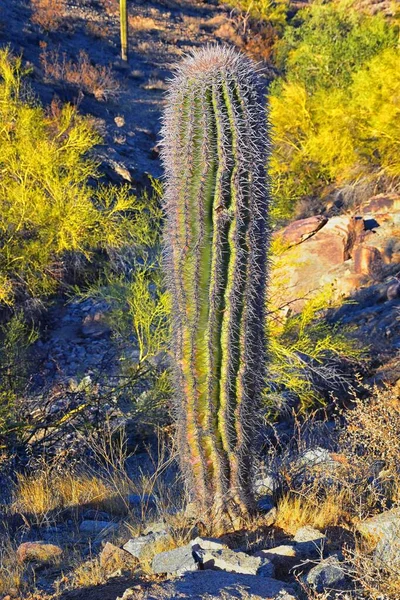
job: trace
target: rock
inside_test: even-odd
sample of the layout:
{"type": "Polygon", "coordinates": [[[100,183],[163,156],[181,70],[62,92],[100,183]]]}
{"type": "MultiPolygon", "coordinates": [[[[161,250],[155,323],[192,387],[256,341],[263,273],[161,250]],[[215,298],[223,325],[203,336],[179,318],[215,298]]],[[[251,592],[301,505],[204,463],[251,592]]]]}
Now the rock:
{"type": "Polygon", "coordinates": [[[169,537],[168,533],[164,530],[157,532],[151,532],[146,535],[139,536],[131,539],[123,546],[124,550],[134,557],[140,560],[144,559],[148,554],[150,549],[156,542],[169,537]]]}
{"type": "Polygon", "coordinates": [[[95,521],[99,521],[108,522],[112,521],[112,517],[107,513],[102,511],[100,511],[93,509],[89,509],[84,511],[82,516],[84,520],[95,521]]]}
{"type": "Polygon", "coordinates": [[[299,564],[300,560],[293,545],[283,545],[269,549],[265,549],[258,551],[255,555],[269,560],[273,564],[276,569],[276,573],[279,573],[279,579],[284,575],[286,576],[293,573],[293,568],[299,564]]]}
{"type": "Polygon", "coordinates": [[[152,562],[152,570],[154,574],[165,574],[182,575],[188,572],[198,570],[199,566],[199,552],[196,556],[190,544],[171,550],[162,552],[155,555],[152,562]]]}
{"type": "Polygon", "coordinates": [[[198,547],[203,550],[219,550],[226,549],[227,545],[223,543],[217,538],[207,538],[197,537],[191,541],[191,545],[194,550],[198,547]]]}
{"type": "MultiPolygon", "coordinates": [[[[187,573],[183,578],[158,584],[153,584],[141,592],[142,600],[154,600],[154,598],[178,598],[182,600],[224,600],[228,598],[234,600],[297,600],[296,593],[289,584],[272,579],[257,576],[245,575],[208,570],[191,573],[187,573]]],[[[133,588],[127,590],[119,600],[135,600],[138,596],[138,591],[133,588]]]]}
{"type": "Polygon", "coordinates": [[[100,557],[100,566],[110,572],[111,571],[115,572],[115,570],[120,569],[129,568],[135,566],[137,562],[131,554],[109,542],[107,542],[101,552],[100,557]]]}
{"type": "Polygon", "coordinates": [[[400,570],[400,509],[397,508],[377,515],[357,524],[357,528],[360,533],[376,544],[376,546],[373,557],[376,564],[379,568],[385,567],[391,570],[400,570]]]}
{"type": "Polygon", "coordinates": [[[19,545],[16,552],[17,559],[20,563],[35,562],[45,564],[57,561],[63,553],[63,551],[59,546],[38,541],[36,542],[26,542],[19,545]]]}
{"type": "Polygon", "coordinates": [[[336,556],[330,556],[311,569],[304,579],[307,584],[311,587],[314,592],[321,593],[332,591],[347,590],[350,586],[350,582],[345,573],[344,569],[336,556]]]}
{"type": "Polygon", "coordinates": [[[297,530],[293,540],[297,554],[304,558],[320,557],[323,551],[323,548],[326,541],[326,535],[310,526],[305,526],[297,530]]]}
{"type": "Polygon", "coordinates": [[[81,533],[92,534],[97,534],[105,532],[109,532],[114,531],[118,529],[118,525],[119,524],[107,521],[91,520],[83,520],[80,525],[79,530],[81,533]]]}
{"type": "Polygon", "coordinates": [[[254,484],[254,490],[257,497],[269,495],[273,496],[279,488],[279,479],[277,475],[273,473],[269,473],[264,475],[257,478],[254,484]]]}
{"type": "Polygon", "coordinates": [[[291,557],[293,558],[297,556],[296,549],[293,545],[283,545],[268,549],[263,549],[256,553],[256,556],[259,556],[267,558],[273,562],[279,562],[282,557],[291,557]]]}
{"type": "Polygon", "coordinates": [[[311,217],[294,221],[278,232],[278,236],[282,238],[283,242],[289,246],[291,246],[299,244],[313,235],[323,227],[328,222],[327,218],[321,215],[316,215],[311,217]]]}
{"type": "Polygon", "coordinates": [[[397,276],[396,281],[395,281],[388,286],[387,291],[387,298],[389,301],[395,299],[400,298],[400,280],[397,276]]]}
{"type": "Polygon", "coordinates": [[[363,274],[372,275],[378,272],[382,267],[383,262],[381,253],[378,249],[372,246],[361,245],[355,249],[354,254],[354,269],[356,274],[363,274]]]}
{"type": "Polygon", "coordinates": [[[104,313],[100,312],[96,312],[98,313],[87,315],[84,319],[82,324],[81,331],[83,336],[97,339],[110,334],[111,328],[105,320],[104,313]]]}
{"type": "Polygon", "coordinates": [[[197,555],[195,547],[194,551],[202,568],[249,575],[257,575],[263,577],[273,577],[274,573],[274,567],[271,561],[264,557],[256,556],[251,556],[243,552],[240,552],[225,548],[217,550],[208,550],[197,555]]]}
{"type": "Polygon", "coordinates": [[[116,116],[114,119],[115,124],[120,128],[124,126],[125,124],[125,118],[122,116],[116,116]]]}
{"type": "Polygon", "coordinates": [[[377,543],[382,539],[386,537],[390,537],[400,529],[400,509],[396,508],[382,513],[375,516],[359,522],[356,526],[357,530],[363,535],[376,543],[377,543]]]}
{"type": "Polygon", "coordinates": [[[360,208],[360,211],[363,215],[374,214],[374,215],[379,214],[391,213],[400,211],[400,196],[394,193],[392,194],[379,194],[369,199],[369,200],[365,205],[360,208]]]}

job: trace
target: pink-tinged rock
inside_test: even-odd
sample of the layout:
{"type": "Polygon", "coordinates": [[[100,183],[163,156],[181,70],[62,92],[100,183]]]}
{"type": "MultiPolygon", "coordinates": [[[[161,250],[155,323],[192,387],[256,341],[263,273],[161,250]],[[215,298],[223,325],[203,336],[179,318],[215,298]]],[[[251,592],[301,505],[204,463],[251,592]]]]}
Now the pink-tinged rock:
{"type": "Polygon", "coordinates": [[[382,215],[386,214],[400,211],[400,196],[394,193],[392,194],[379,194],[369,199],[369,200],[365,205],[360,208],[360,212],[364,215],[369,214],[378,214],[382,215]]]}
{"type": "Polygon", "coordinates": [[[308,218],[295,221],[276,233],[276,236],[282,238],[283,242],[289,246],[297,245],[309,238],[322,228],[328,222],[327,218],[321,215],[317,215],[308,218]]]}
{"type": "Polygon", "coordinates": [[[137,559],[136,559],[125,550],[107,541],[100,555],[100,564],[105,570],[111,571],[121,567],[128,569],[134,567],[138,563],[137,559]]]}
{"type": "Polygon", "coordinates": [[[371,246],[367,246],[361,245],[356,248],[354,252],[354,267],[355,273],[360,274],[373,274],[379,271],[382,266],[383,261],[382,256],[378,248],[371,246]]]}
{"type": "Polygon", "coordinates": [[[26,542],[21,544],[16,551],[17,560],[21,563],[33,562],[44,563],[50,563],[58,560],[64,552],[59,546],[40,542],[26,542]]]}

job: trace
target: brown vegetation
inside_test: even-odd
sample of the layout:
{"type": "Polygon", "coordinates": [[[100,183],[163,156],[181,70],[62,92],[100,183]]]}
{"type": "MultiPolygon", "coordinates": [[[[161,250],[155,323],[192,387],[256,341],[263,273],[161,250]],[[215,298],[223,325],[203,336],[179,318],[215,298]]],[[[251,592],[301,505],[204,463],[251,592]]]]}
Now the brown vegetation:
{"type": "Polygon", "coordinates": [[[65,15],[66,7],[66,0],[31,0],[32,11],[32,15],[31,19],[33,23],[38,25],[47,31],[56,31],[62,26],[65,15]]]}
{"type": "Polygon", "coordinates": [[[57,50],[49,51],[44,49],[41,54],[41,62],[46,78],[75,86],[82,92],[92,94],[97,100],[108,101],[118,96],[120,88],[119,82],[114,76],[110,67],[102,65],[96,65],[92,63],[87,53],[81,50],[77,60],[67,59],[65,52],[61,57],[57,50]]]}

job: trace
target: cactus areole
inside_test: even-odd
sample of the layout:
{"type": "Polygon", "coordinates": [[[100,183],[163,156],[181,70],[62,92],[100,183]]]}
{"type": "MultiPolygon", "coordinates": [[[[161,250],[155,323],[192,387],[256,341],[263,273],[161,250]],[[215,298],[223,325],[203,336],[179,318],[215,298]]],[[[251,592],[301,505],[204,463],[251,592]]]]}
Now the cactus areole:
{"type": "Polygon", "coordinates": [[[203,519],[210,519],[222,529],[241,524],[254,507],[252,488],[255,443],[260,421],[259,412],[265,365],[264,320],[266,281],[266,259],[269,234],[267,217],[269,200],[265,173],[268,145],[266,117],[261,86],[252,61],[229,47],[213,46],[196,51],[181,62],[171,83],[164,117],[162,153],[166,176],[165,208],[165,269],[173,304],[173,350],[176,379],[176,415],[178,450],[190,496],[203,519]]]}

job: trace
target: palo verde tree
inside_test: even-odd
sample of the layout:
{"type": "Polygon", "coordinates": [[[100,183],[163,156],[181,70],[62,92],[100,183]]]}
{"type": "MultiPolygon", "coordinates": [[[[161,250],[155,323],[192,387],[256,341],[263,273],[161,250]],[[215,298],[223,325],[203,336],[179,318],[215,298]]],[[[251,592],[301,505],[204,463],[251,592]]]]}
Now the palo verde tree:
{"type": "Polygon", "coordinates": [[[181,462],[191,497],[202,515],[222,528],[240,525],[254,507],[252,480],[259,405],[264,382],[263,375],[265,361],[264,318],[268,232],[268,192],[265,173],[268,139],[261,85],[252,61],[229,47],[214,46],[198,50],[183,60],[170,87],[163,129],[163,159],[166,173],[165,214],[166,273],[173,304],[173,348],[176,378],[177,439],[181,462]]]}

